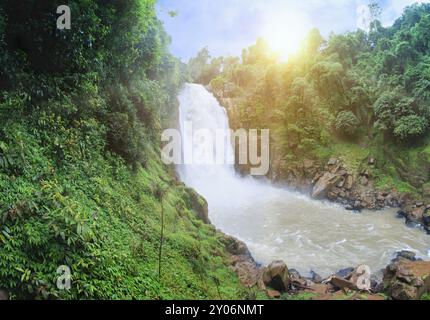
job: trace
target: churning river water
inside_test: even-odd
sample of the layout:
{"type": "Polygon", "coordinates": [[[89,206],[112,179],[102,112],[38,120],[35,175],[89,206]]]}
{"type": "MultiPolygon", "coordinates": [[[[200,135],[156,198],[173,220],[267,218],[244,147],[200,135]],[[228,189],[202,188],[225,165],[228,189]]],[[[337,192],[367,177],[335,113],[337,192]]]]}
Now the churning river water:
{"type": "MultiPolygon", "coordinates": [[[[337,205],[313,200],[306,196],[283,189],[249,178],[242,178],[236,174],[232,165],[203,165],[192,164],[178,166],[178,173],[183,181],[207,199],[209,206],[209,215],[213,224],[222,231],[238,238],[247,244],[255,260],[260,263],[267,264],[275,260],[284,260],[288,266],[306,275],[312,270],[323,276],[327,276],[342,268],[367,264],[374,273],[386,266],[399,250],[415,251],[419,257],[428,260],[430,252],[430,237],[421,230],[407,227],[402,220],[396,219],[396,210],[390,209],[377,212],[364,211],[360,213],[348,211],[337,205]]],[[[210,92],[202,86],[194,84],[186,84],[179,96],[180,106],[180,123],[183,146],[187,141],[192,146],[183,152],[191,152],[195,155],[201,154],[204,143],[198,139],[192,141],[192,132],[187,129],[185,123],[192,123],[193,130],[203,129],[212,130],[229,129],[227,113],[210,92]]],[[[228,137],[223,156],[231,156],[233,150],[228,137]]]]}

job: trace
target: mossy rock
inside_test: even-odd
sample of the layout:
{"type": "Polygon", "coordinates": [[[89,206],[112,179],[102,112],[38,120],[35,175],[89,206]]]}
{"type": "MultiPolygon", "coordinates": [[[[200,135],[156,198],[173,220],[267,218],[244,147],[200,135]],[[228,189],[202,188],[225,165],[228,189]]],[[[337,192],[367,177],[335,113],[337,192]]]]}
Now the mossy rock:
{"type": "Polygon", "coordinates": [[[211,223],[209,219],[208,210],[208,204],[206,200],[201,196],[193,189],[189,188],[185,188],[186,197],[186,201],[187,203],[190,207],[196,213],[197,217],[201,219],[204,223],[209,224],[211,223]]]}

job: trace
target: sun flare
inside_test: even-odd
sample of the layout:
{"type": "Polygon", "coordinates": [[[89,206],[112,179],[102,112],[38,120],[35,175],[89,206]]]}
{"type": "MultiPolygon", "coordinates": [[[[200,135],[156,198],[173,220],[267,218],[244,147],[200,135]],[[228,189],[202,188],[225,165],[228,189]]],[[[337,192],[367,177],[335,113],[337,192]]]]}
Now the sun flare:
{"type": "Polygon", "coordinates": [[[304,17],[301,17],[300,14],[289,13],[285,14],[277,14],[272,16],[267,22],[263,32],[263,37],[267,42],[272,50],[276,52],[279,56],[281,61],[286,61],[290,55],[295,54],[299,51],[302,42],[311,28],[304,17]]]}

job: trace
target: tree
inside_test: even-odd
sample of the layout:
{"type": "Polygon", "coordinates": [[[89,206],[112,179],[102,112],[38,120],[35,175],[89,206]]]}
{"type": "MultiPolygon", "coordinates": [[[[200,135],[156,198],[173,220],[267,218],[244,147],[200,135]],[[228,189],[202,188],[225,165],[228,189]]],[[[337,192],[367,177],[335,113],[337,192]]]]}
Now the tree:
{"type": "Polygon", "coordinates": [[[359,122],[357,118],[352,112],[348,111],[343,111],[338,114],[338,115],[335,122],[335,126],[337,131],[348,136],[352,136],[356,134],[359,124],[359,122]]]}
{"type": "Polygon", "coordinates": [[[153,186],[153,194],[154,196],[160,204],[161,208],[160,221],[161,227],[160,232],[160,236],[158,252],[158,273],[159,279],[161,279],[162,273],[162,252],[164,241],[164,204],[163,202],[167,192],[167,189],[165,185],[160,182],[161,183],[155,183],[153,186]]]}
{"type": "Polygon", "coordinates": [[[428,127],[429,123],[426,118],[415,115],[410,115],[401,118],[395,123],[394,134],[397,137],[403,140],[406,140],[412,138],[418,137],[424,134],[428,127]]]}
{"type": "Polygon", "coordinates": [[[304,49],[305,53],[308,57],[309,58],[315,55],[324,43],[324,39],[318,29],[312,29],[308,34],[305,40],[304,41],[304,49]]]}
{"type": "Polygon", "coordinates": [[[209,52],[208,47],[204,47],[198,52],[197,56],[190,59],[188,63],[188,67],[190,74],[191,77],[193,81],[198,81],[200,78],[203,71],[209,63],[211,56],[209,52]]]}

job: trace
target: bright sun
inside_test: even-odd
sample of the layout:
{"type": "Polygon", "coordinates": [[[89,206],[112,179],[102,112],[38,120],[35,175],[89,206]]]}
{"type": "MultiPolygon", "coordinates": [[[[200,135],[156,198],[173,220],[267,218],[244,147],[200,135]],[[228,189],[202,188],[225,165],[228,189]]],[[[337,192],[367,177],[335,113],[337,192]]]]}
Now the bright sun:
{"type": "Polygon", "coordinates": [[[299,15],[295,15],[291,12],[286,14],[274,14],[268,22],[267,20],[266,26],[263,30],[263,37],[274,51],[279,54],[281,61],[287,61],[290,55],[297,53],[303,40],[311,29],[305,19],[299,15]]]}

